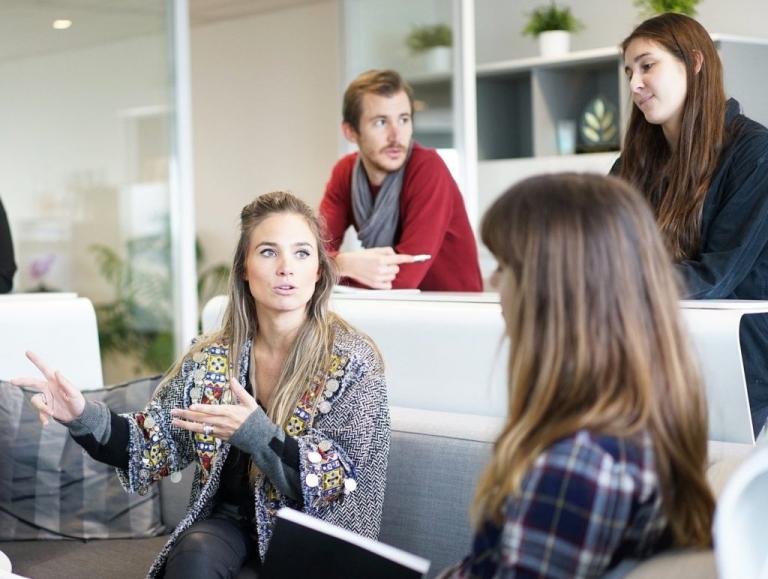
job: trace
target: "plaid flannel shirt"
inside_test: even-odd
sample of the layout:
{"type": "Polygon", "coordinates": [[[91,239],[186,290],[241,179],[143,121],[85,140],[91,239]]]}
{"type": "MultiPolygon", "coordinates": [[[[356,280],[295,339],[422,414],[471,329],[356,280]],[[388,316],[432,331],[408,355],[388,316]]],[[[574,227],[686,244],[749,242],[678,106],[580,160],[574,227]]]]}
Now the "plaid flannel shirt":
{"type": "Polygon", "coordinates": [[[523,480],[520,495],[509,498],[505,506],[503,526],[499,527],[488,520],[476,534],[472,552],[454,573],[458,577],[598,577],[625,558],[643,558],[663,549],[668,541],[666,516],[663,512],[651,438],[647,433],[631,439],[597,434],[582,430],[555,443],[537,458],[523,480]]]}

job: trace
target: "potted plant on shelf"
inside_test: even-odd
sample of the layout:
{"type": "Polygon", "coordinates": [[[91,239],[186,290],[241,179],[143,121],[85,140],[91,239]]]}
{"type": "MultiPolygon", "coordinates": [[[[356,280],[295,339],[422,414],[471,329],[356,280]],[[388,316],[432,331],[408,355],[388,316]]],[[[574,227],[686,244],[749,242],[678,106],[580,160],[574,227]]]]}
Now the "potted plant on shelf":
{"type": "Polygon", "coordinates": [[[406,38],[406,43],[412,54],[418,55],[422,54],[426,56],[428,71],[450,71],[452,59],[452,30],[448,25],[442,24],[435,25],[425,25],[414,27],[406,38]]]}
{"type": "Polygon", "coordinates": [[[644,16],[651,16],[661,14],[667,12],[674,12],[684,14],[692,17],[696,15],[696,10],[699,0],[635,0],[634,5],[639,8],[644,16]]]}
{"type": "Polygon", "coordinates": [[[583,24],[575,18],[568,7],[560,7],[553,1],[547,6],[538,8],[531,13],[529,21],[523,30],[523,34],[531,35],[538,38],[541,57],[553,57],[565,54],[570,50],[570,34],[582,30],[583,24]]]}

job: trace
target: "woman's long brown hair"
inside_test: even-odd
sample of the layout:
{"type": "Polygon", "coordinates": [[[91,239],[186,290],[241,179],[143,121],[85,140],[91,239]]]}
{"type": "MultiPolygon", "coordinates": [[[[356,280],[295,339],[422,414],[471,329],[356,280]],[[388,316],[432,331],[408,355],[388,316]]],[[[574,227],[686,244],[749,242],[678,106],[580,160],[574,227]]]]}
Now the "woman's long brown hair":
{"type": "Polygon", "coordinates": [[[655,42],[685,65],[687,80],[687,94],[684,102],[679,139],[676,147],[670,148],[663,134],[661,126],[647,122],[638,107],[633,105],[622,151],[620,175],[638,188],[650,203],[671,254],[678,260],[698,257],[700,247],[701,221],[704,198],[718,163],[723,142],[726,103],[721,62],[714,44],[706,30],[694,19],[680,14],[666,13],[643,22],[621,44],[624,53],[632,41],[639,38],[655,42]],[[698,53],[703,59],[700,70],[696,71],[698,53]]]}
{"type": "Polygon", "coordinates": [[[652,439],[663,504],[676,545],[709,546],[714,500],[706,480],[707,450],[707,410],[702,384],[688,347],[679,312],[677,280],[650,210],[641,196],[622,180],[590,175],[567,174],[531,178],[509,189],[488,209],[481,226],[482,239],[499,262],[505,281],[501,298],[510,343],[507,421],[494,447],[493,458],[481,478],[472,511],[477,524],[487,517],[500,522],[505,499],[518,493],[523,477],[537,457],[554,442],[581,429],[628,438],[646,431],[652,439]]]}

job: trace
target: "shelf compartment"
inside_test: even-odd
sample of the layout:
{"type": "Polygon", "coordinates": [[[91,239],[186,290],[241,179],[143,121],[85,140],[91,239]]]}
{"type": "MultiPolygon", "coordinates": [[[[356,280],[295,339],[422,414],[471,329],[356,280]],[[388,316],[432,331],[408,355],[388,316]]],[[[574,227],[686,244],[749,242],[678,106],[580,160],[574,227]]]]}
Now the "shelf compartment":
{"type": "Polygon", "coordinates": [[[478,157],[481,160],[527,157],[533,156],[533,129],[531,111],[531,75],[529,71],[477,78],[477,111],[478,157]]]}

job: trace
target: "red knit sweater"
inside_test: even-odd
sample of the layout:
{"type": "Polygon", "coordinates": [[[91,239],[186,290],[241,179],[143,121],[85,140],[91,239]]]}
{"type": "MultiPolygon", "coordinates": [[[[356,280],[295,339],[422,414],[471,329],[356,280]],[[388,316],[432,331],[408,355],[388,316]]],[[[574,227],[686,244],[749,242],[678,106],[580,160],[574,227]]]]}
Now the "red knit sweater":
{"type": "MultiPolygon", "coordinates": [[[[393,288],[417,288],[428,291],[482,291],[482,282],[475,239],[469,223],[461,194],[446,165],[436,152],[414,143],[412,153],[405,171],[400,200],[400,220],[394,248],[398,254],[428,254],[433,257],[428,262],[401,265],[400,270],[392,285],[393,288]]],[[[357,152],[339,159],[333,170],[320,205],[320,213],[325,222],[325,233],[328,251],[333,255],[337,253],[348,225],[354,224],[351,200],[351,178],[357,152]]],[[[379,191],[372,187],[375,194],[379,191]]]]}

